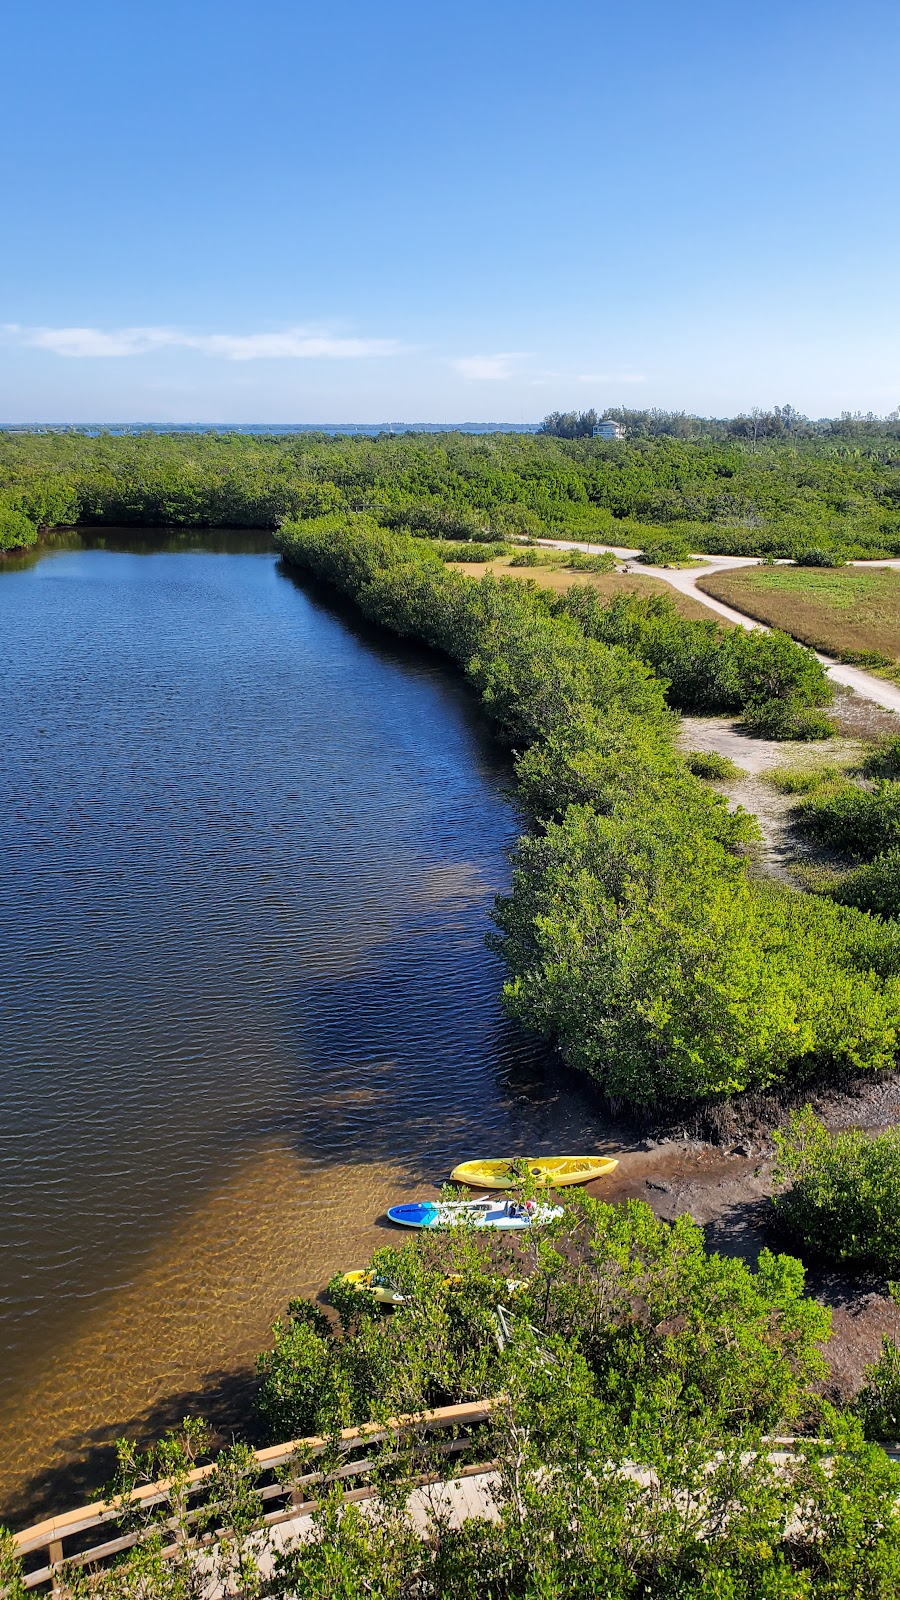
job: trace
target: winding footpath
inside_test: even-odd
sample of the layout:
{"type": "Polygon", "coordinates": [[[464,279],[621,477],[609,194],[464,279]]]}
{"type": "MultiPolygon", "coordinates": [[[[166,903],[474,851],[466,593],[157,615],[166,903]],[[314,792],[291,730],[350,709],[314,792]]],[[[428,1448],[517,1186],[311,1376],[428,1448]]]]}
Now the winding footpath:
{"type": "MultiPolygon", "coordinates": [[[[698,587],[698,580],[715,573],[759,564],[758,558],[698,554],[694,559],[703,562],[702,566],[686,569],[678,569],[639,564],[632,566],[639,552],[635,549],[569,541],[539,540],[539,544],[563,550],[570,549],[592,554],[610,551],[622,561],[625,570],[656,578],[734,623],[747,629],[769,630],[767,626],[730,605],[716,599],[698,587]]],[[[882,708],[900,714],[900,687],[860,668],[842,663],[816,650],[816,655],[832,680],[882,708]]],[[[857,561],[848,564],[857,567],[900,567],[900,560],[867,562],[857,561]]]]}

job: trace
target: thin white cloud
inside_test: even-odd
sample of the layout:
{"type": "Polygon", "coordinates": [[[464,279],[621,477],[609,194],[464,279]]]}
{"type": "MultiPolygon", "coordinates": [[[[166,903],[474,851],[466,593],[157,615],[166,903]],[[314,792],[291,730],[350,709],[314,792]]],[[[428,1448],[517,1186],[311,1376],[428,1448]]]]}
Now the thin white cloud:
{"type": "Polygon", "coordinates": [[[16,324],[4,324],[2,334],[18,343],[69,358],[117,358],[141,355],[162,348],[189,349],[231,361],[246,361],[262,359],[358,359],[398,354],[403,348],[397,341],[334,336],[312,328],[293,327],[278,333],[242,334],[219,333],[199,335],[164,326],[135,327],[113,330],[85,327],[26,327],[16,324]]]}
{"type": "Polygon", "coordinates": [[[4,324],[2,332],[18,343],[68,357],[119,357],[141,354],[158,347],[171,344],[177,337],[173,330],[160,327],[138,327],[109,331],[87,327],[50,328],[46,327],[25,327],[15,324],[4,324]]]}
{"type": "Polygon", "coordinates": [[[506,381],[516,376],[516,364],[528,358],[528,352],[507,352],[484,356],[472,356],[454,359],[451,364],[458,374],[467,381],[506,381]]]}
{"type": "Polygon", "coordinates": [[[399,352],[402,347],[394,340],[336,337],[319,334],[300,328],[294,328],[281,333],[239,335],[221,334],[184,338],[178,341],[186,346],[233,361],[261,359],[349,359],[391,355],[399,352]]]}

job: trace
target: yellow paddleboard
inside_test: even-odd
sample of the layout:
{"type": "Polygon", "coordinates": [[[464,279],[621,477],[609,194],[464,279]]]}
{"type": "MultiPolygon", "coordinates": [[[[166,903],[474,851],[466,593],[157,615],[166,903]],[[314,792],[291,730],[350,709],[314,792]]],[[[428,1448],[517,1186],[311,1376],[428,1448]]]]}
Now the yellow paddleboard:
{"type": "Polygon", "coordinates": [[[539,1185],[559,1187],[589,1182],[612,1172],[619,1163],[614,1159],[592,1156],[562,1156],[552,1157],[468,1161],[456,1166],[451,1175],[451,1180],[486,1189],[503,1189],[515,1187],[523,1181],[516,1168],[524,1169],[539,1185]]]}

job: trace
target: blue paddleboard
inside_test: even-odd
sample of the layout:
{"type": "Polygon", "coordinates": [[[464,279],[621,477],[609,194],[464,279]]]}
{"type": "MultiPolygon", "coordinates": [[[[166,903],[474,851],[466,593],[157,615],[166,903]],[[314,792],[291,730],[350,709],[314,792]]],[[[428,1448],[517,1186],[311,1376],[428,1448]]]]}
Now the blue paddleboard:
{"type": "Polygon", "coordinates": [[[393,1222],[400,1225],[413,1228],[429,1227],[438,1215],[438,1207],[430,1202],[418,1202],[397,1205],[389,1208],[387,1212],[388,1218],[393,1222]]]}

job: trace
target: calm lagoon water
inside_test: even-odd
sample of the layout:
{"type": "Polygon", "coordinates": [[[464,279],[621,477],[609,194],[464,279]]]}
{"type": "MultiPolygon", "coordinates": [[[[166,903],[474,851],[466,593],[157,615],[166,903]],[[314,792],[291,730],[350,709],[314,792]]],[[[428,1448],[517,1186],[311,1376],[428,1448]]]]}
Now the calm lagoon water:
{"type": "Polygon", "coordinates": [[[500,965],[483,944],[493,895],[506,884],[515,819],[505,793],[510,773],[460,678],[438,658],[362,626],[284,569],[261,536],[227,533],[170,540],[108,530],[0,569],[0,663],[6,705],[0,740],[0,962],[0,1504],[36,1509],[69,1503],[104,1475],[110,1438],[193,1410],[227,1414],[229,1376],[246,1366],[291,1292],[317,1293],[332,1273],[361,1263],[390,1236],[380,1218],[390,1199],[429,1192],[464,1155],[601,1142],[605,1130],[589,1098],[548,1064],[541,1049],[500,1015],[500,965]]]}

